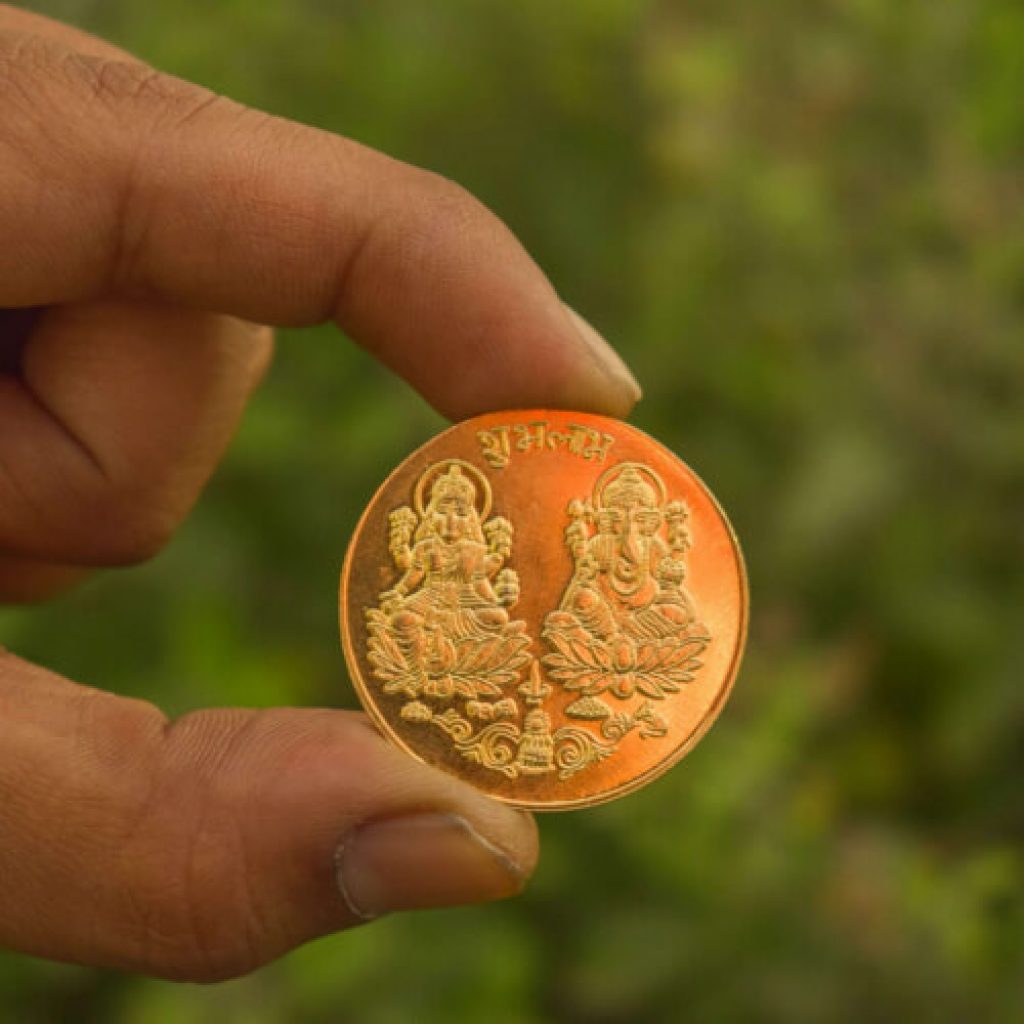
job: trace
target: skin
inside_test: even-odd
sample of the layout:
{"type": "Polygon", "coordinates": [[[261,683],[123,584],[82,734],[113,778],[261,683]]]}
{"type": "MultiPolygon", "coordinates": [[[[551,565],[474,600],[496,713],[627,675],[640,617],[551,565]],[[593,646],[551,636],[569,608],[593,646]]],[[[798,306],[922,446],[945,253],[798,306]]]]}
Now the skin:
{"type": "MultiPolygon", "coordinates": [[[[157,72],[99,39],[0,4],[0,397],[0,600],[37,601],[65,589],[96,568],[141,562],[166,544],[208,481],[272,355],[271,325],[337,324],[452,418],[510,406],[562,406],[625,415],[640,393],[622,364],[590,328],[562,305],[548,281],[505,227],[458,186],[336,136],[274,118],[157,72]]],[[[533,820],[393,750],[356,714],[322,709],[210,709],[171,721],[154,705],[83,686],[0,652],[0,945],[41,956],[192,980],[215,980],[245,973],[307,940],[388,910],[499,898],[517,892],[537,861],[533,820]],[[351,893],[335,871],[351,860],[351,893]],[[492,855],[485,871],[469,848],[492,855]]]]}

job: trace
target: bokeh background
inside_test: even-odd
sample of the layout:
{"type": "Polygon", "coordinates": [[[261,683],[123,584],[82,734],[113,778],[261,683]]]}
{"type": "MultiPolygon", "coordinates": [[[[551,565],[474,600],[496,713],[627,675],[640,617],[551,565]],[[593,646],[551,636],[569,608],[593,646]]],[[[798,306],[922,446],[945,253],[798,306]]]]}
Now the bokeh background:
{"type": "MultiPolygon", "coordinates": [[[[674,448],[709,482],[731,514],[748,556],[754,613],[748,653],[733,699],[711,734],[680,767],[641,793],[611,806],[541,820],[546,857],[526,896],[504,905],[397,918],[313,944],[248,978],[212,987],[181,986],[0,955],[0,1019],[7,1023],[308,1024],[446,1022],[1016,1021],[1024,1016],[1024,9],[1014,0],[690,0],[436,0],[51,0],[27,5],[101,33],[164,68],[274,112],[340,132],[457,179],[497,211],[523,239],[565,296],[622,349],[647,391],[632,420],[674,448]]],[[[336,576],[351,527],[381,477],[443,424],[418,397],[330,329],[285,333],[275,367],[203,502],[168,550],[148,566],[106,575],[44,609],[3,611],[5,642],[77,679],[155,699],[172,714],[210,704],[353,704],[336,639],[336,576]]]]}

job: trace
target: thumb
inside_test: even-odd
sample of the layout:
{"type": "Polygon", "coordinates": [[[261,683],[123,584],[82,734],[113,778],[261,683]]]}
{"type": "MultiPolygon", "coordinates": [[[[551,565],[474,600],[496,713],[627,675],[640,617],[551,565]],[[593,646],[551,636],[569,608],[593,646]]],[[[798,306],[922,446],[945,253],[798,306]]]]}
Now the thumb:
{"type": "Polygon", "coordinates": [[[360,714],[317,709],[215,710],[192,713],[170,724],[153,705],[81,687],[5,653],[0,656],[0,904],[0,943],[24,952],[98,966],[125,968],[175,979],[210,981],[244,974],[305,941],[387,912],[498,899],[519,892],[536,861],[536,831],[531,817],[490,800],[457,779],[420,764],[385,743],[360,714]]]}

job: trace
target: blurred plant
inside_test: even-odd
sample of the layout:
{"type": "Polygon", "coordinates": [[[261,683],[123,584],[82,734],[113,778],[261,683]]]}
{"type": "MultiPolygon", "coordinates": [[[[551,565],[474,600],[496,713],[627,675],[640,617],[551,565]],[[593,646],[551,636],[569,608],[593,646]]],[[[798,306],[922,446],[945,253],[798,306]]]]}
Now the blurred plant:
{"type": "MultiPolygon", "coordinates": [[[[163,67],[275,112],[345,133],[458,179],[510,221],[568,299],[622,346],[647,391],[635,420],[694,465],[724,502],[748,553],[753,597],[751,646],[731,704],[711,734],[680,767],[638,796],[585,813],[543,819],[546,859],[527,896],[503,906],[392,920],[313,945],[249,979],[206,990],[94,974],[13,957],[0,958],[0,1019],[16,1024],[57,1021],[378,1024],[415,1021],[560,1022],[1016,1020],[1024,1018],[1022,727],[1024,723],[1024,529],[1024,203],[1024,13],[1014,0],[891,3],[715,0],[520,0],[519,4],[202,0],[49,0],[31,5],[98,31],[163,67]]],[[[325,330],[283,339],[277,365],[206,500],[174,545],[151,566],[98,580],[46,610],[4,612],[5,643],[78,678],[156,699],[172,712],[207,703],[352,703],[337,649],[334,598],[339,560],[359,512],[384,474],[441,423],[405,387],[325,330]]]]}

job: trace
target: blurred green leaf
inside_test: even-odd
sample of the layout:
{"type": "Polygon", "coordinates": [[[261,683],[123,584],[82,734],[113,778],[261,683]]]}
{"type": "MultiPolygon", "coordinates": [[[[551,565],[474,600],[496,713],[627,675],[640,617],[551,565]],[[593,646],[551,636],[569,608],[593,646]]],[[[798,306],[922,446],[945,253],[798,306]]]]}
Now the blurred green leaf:
{"type": "MultiPolygon", "coordinates": [[[[161,67],[267,109],[349,135],[460,180],[511,223],[566,297],[619,345],[646,388],[634,420],[678,452],[710,483],[733,518],[749,558],[754,613],[747,662],[721,721],[681,767],[628,801],[541,821],[546,858],[525,897],[494,907],[392,919],[311,945],[249,978],[210,988],[182,987],[11,957],[0,958],[0,1019],[17,1024],[63,1021],[337,1024],[725,1021],[1008,1020],[1024,1019],[1024,806],[1019,789],[1024,767],[1024,344],[1024,104],[1024,19],[1013,0],[913,2],[526,0],[520,3],[290,0],[48,0],[31,6],[99,32],[161,67]]],[[[75,678],[155,700],[172,712],[218,703],[352,705],[336,639],[336,577],[350,530],[382,476],[442,423],[419,399],[331,329],[283,333],[276,364],[204,501],[169,549],[149,566],[105,576],[45,609],[2,612],[6,644],[75,678]]]]}

